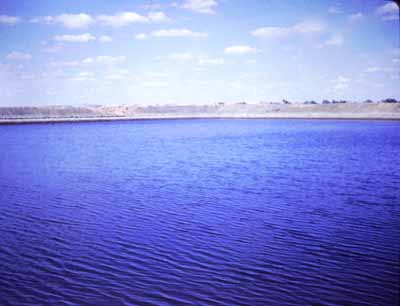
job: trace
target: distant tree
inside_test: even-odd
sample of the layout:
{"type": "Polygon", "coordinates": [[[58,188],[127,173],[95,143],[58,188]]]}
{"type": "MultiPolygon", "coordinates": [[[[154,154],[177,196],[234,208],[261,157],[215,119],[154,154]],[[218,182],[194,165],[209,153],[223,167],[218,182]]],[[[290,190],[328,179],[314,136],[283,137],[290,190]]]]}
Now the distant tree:
{"type": "Polygon", "coordinates": [[[363,102],[365,103],[373,103],[373,101],[369,99],[368,99],[363,102]]]}
{"type": "Polygon", "coordinates": [[[384,103],[397,103],[397,100],[392,98],[388,98],[381,101],[384,103]]]}
{"type": "Polygon", "coordinates": [[[347,103],[347,101],[345,100],[340,100],[339,103],[347,103]]]}
{"type": "Polygon", "coordinates": [[[311,104],[318,104],[316,101],[312,100],[308,103],[311,104]]]}
{"type": "Polygon", "coordinates": [[[322,104],[329,104],[332,103],[328,100],[324,100],[323,99],[322,104]]]}
{"type": "Polygon", "coordinates": [[[292,103],[284,99],[282,101],[283,104],[290,104],[292,103]]]}

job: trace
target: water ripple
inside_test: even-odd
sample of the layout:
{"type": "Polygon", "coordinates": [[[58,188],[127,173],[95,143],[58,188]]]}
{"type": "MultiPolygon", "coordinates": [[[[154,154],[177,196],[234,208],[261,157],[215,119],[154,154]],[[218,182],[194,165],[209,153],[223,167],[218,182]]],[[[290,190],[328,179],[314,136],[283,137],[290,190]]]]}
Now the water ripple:
{"type": "Polygon", "coordinates": [[[399,301],[400,192],[398,188],[400,161],[394,154],[400,147],[398,122],[363,121],[205,120],[171,122],[167,121],[117,122],[78,124],[1,126],[0,134],[0,155],[0,305],[397,305],[399,301]]]}

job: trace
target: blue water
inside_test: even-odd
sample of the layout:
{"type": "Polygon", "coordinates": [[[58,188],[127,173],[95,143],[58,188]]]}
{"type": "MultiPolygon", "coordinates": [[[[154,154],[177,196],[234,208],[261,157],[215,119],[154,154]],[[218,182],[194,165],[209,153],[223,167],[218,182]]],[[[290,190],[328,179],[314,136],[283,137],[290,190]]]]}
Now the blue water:
{"type": "Polygon", "coordinates": [[[399,301],[400,199],[400,121],[267,120],[156,120],[147,121],[0,126],[0,305],[397,305],[399,301]]]}

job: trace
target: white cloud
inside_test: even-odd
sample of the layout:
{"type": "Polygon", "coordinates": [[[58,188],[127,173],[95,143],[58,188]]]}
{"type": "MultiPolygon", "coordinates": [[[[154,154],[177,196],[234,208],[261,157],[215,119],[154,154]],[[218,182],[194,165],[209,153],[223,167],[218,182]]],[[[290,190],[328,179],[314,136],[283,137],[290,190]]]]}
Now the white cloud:
{"type": "Polygon", "coordinates": [[[263,38],[277,38],[286,36],[290,34],[291,32],[290,28],[278,27],[263,27],[252,31],[251,34],[252,35],[256,37],[263,38]]]}
{"type": "Polygon", "coordinates": [[[364,15],[360,12],[352,14],[351,13],[348,17],[349,21],[354,22],[359,21],[363,19],[364,19],[364,15]]]}
{"type": "Polygon", "coordinates": [[[303,21],[292,26],[286,27],[263,27],[253,30],[250,34],[254,36],[259,38],[270,39],[287,37],[291,35],[296,35],[300,34],[302,35],[317,34],[325,31],[325,25],[319,22],[313,21],[303,21]]]}
{"type": "Polygon", "coordinates": [[[328,10],[328,13],[331,14],[340,14],[344,12],[338,7],[334,6],[330,6],[328,10]]]}
{"type": "Polygon", "coordinates": [[[169,85],[168,82],[158,81],[144,81],[146,82],[141,82],[139,85],[143,87],[167,87],[169,85]]]}
{"type": "Polygon", "coordinates": [[[89,15],[84,13],[79,13],[81,14],[63,14],[56,16],[47,16],[35,18],[30,21],[36,23],[54,24],[58,24],[71,29],[85,28],[95,22],[94,18],[89,15]]]}
{"type": "Polygon", "coordinates": [[[148,39],[148,35],[144,33],[140,33],[138,34],[134,37],[138,40],[143,40],[148,39]]]}
{"type": "Polygon", "coordinates": [[[170,18],[164,13],[160,11],[156,12],[150,12],[148,15],[149,20],[155,23],[159,23],[166,22],[170,21],[170,18]]]}
{"type": "Polygon", "coordinates": [[[161,5],[158,3],[146,3],[139,6],[143,9],[148,10],[156,10],[161,9],[161,5]]]}
{"type": "Polygon", "coordinates": [[[104,43],[108,43],[112,42],[112,38],[111,37],[106,35],[101,35],[103,36],[100,36],[98,40],[100,41],[98,42],[104,43]]]}
{"type": "Polygon", "coordinates": [[[348,88],[349,86],[350,79],[347,78],[343,76],[339,76],[335,79],[331,80],[331,81],[333,84],[333,89],[337,91],[339,91],[348,88]]]}
{"type": "Polygon", "coordinates": [[[377,8],[375,12],[378,16],[380,16],[382,20],[387,21],[392,20],[396,20],[400,17],[398,16],[399,12],[399,8],[395,2],[389,2],[377,8]]]}
{"type": "Polygon", "coordinates": [[[32,58],[31,54],[27,53],[17,52],[19,51],[14,51],[10,53],[6,56],[6,59],[11,60],[18,60],[16,61],[23,60],[30,60],[32,58]]]}
{"type": "Polygon", "coordinates": [[[342,35],[340,34],[335,34],[321,45],[320,47],[340,46],[344,43],[344,39],[342,35]]]}
{"type": "Polygon", "coordinates": [[[135,12],[131,12],[127,11],[128,12],[122,12],[118,14],[112,15],[101,15],[96,18],[101,24],[116,27],[121,27],[126,26],[131,24],[150,23],[160,23],[170,21],[170,18],[164,13],[160,11],[152,12],[148,12],[147,16],[141,15],[135,12]]]}
{"type": "Polygon", "coordinates": [[[75,35],[67,35],[69,34],[62,35],[58,35],[53,38],[57,41],[70,42],[85,43],[96,39],[97,38],[89,33],[83,33],[85,34],[75,35]]]}
{"type": "Polygon", "coordinates": [[[325,31],[325,25],[320,22],[316,21],[304,21],[294,25],[291,29],[295,34],[299,33],[300,34],[309,34],[320,33],[325,31]]]}
{"type": "Polygon", "coordinates": [[[207,33],[199,32],[195,32],[188,29],[182,28],[180,29],[163,29],[155,31],[154,31],[150,34],[154,37],[188,37],[199,38],[203,38],[208,36],[207,33]]]}
{"type": "Polygon", "coordinates": [[[50,53],[55,53],[59,52],[63,50],[63,45],[57,44],[58,45],[48,46],[47,46],[43,48],[43,52],[50,53]]]}
{"type": "Polygon", "coordinates": [[[79,61],[55,61],[50,63],[50,65],[53,67],[75,67],[79,65],[80,64],[79,61]]]}
{"type": "Polygon", "coordinates": [[[149,19],[145,16],[143,16],[134,12],[123,12],[118,14],[112,15],[101,15],[97,17],[97,20],[101,23],[105,25],[107,25],[115,27],[120,27],[135,23],[145,23],[149,22],[149,19]]]}
{"type": "Polygon", "coordinates": [[[169,54],[169,59],[176,61],[190,61],[194,59],[194,56],[192,54],[188,53],[174,53],[170,55],[169,54]]]}
{"type": "Polygon", "coordinates": [[[235,46],[230,46],[224,49],[224,53],[228,55],[238,55],[253,54],[257,53],[260,51],[255,48],[245,45],[237,45],[235,46]]]}
{"type": "Polygon", "coordinates": [[[182,3],[181,8],[187,9],[198,13],[209,14],[215,14],[215,10],[214,9],[217,5],[218,4],[216,0],[185,0],[183,4],[182,3]]]}
{"type": "Polygon", "coordinates": [[[257,62],[257,60],[253,59],[249,59],[244,62],[247,64],[256,64],[257,62]]]}
{"type": "Polygon", "coordinates": [[[373,67],[368,67],[368,68],[364,70],[364,72],[369,73],[378,72],[382,70],[381,68],[376,66],[371,66],[373,67]]]}
{"type": "Polygon", "coordinates": [[[222,58],[216,58],[200,57],[198,60],[198,64],[202,66],[203,65],[223,65],[225,62],[226,61],[222,58]]]}
{"type": "Polygon", "coordinates": [[[0,15],[0,24],[10,25],[14,25],[22,21],[20,17],[4,15],[0,15]]]}
{"type": "Polygon", "coordinates": [[[69,80],[76,81],[95,81],[94,73],[89,71],[82,71],[76,76],[69,79],[69,80]]]}
{"type": "Polygon", "coordinates": [[[124,79],[124,76],[123,76],[119,74],[110,74],[105,77],[108,80],[119,80],[124,79]]]}
{"type": "Polygon", "coordinates": [[[118,70],[113,70],[113,73],[107,74],[105,77],[106,80],[122,80],[129,79],[129,70],[123,69],[116,69],[118,70]]]}
{"type": "MultiPolygon", "coordinates": [[[[111,56],[101,55],[103,56],[92,57],[88,57],[81,60],[65,61],[54,61],[50,63],[50,66],[53,67],[57,68],[64,67],[76,67],[83,66],[87,67],[89,65],[107,65],[120,63],[126,61],[126,57],[124,56],[111,56]]],[[[121,73],[122,69],[118,71],[121,73]]]]}
{"type": "Polygon", "coordinates": [[[82,71],[84,72],[80,72],[79,75],[79,76],[86,77],[90,77],[94,75],[94,73],[89,71],[82,71]]]}
{"type": "Polygon", "coordinates": [[[96,57],[89,57],[82,60],[81,63],[85,65],[90,64],[114,64],[116,63],[123,62],[127,59],[126,58],[125,56],[115,56],[117,57],[109,56],[98,56],[96,57]]]}
{"type": "Polygon", "coordinates": [[[169,59],[174,61],[183,62],[190,62],[196,65],[202,66],[209,65],[221,65],[225,62],[223,58],[213,58],[201,56],[195,56],[190,53],[173,53],[168,56],[169,59]]]}
{"type": "MultiPolygon", "coordinates": [[[[31,22],[35,23],[58,24],[71,29],[85,28],[96,23],[116,27],[120,27],[138,23],[158,23],[170,21],[170,18],[164,13],[160,11],[149,12],[146,17],[135,12],[126,11],[112,15],[107,15],[103,14],[96,17],[83,13],[77,14],[63,14],[56,16],[44,16],[31,19],[31,22]]],[[[9,18],[18,18],[16,17],[4,16],[4,21],[12,22],[14,19],[9,18]]],[[[0,17],[0,23],[1,21],[1,15],[0,17]]]]}

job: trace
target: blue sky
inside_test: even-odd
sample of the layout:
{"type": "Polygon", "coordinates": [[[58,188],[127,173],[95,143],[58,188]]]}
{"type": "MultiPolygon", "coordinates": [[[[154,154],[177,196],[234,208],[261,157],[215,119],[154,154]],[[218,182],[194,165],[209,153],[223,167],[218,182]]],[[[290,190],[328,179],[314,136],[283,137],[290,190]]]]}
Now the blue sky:
{"type": "Polygon", "coordinates": [[[231,102],[244,101],[257,103],[261,101],[343,99],[361,101],[365,99],[400,98],[400,56],[398,26],[398,7],[390,1],[376,0],[319,1],[313,0],[201,0],[154,1],[138,0],[91,1],[87,0],[2,0],[0,6],[0,106],[40,105],[125,104],[207,104],[219,101],[231,102]]]}

